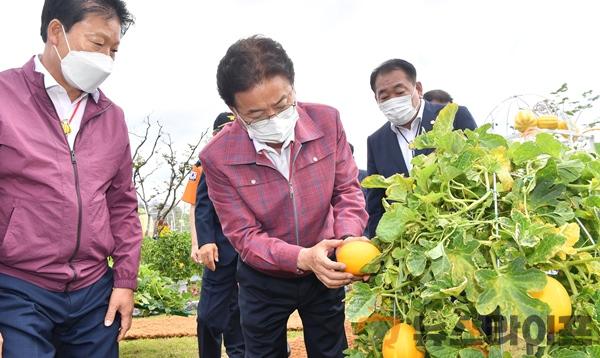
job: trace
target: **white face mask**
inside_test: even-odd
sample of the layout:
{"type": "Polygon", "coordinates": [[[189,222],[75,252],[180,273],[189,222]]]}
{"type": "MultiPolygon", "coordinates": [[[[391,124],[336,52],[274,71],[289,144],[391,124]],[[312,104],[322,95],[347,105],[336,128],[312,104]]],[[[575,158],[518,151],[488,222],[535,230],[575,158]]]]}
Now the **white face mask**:
{"type": "Polygon", "coordinates": [[[88,93],[94,93],[98,88],[111,73],[114,61],[110,56],[98,52],[76,51],[72,51],[63,26],[63,32],[70,52],[62,59],[55,45],[54,48],[61,61],[61,68],[64,78],[71,86],[88,93]]]}
{"type": "Polygon", "coordinates": [[[295,126],[299,118],[299,114],[294,104],[287,109],[273,117],[272,118],[249,124],[244,123],[249,135],[251,139],[266,143],[285,143],[294,133],[295,126]]]}
{"type": "Polygon", "coordinates": [[[414,107],[412,103],[412,94],[399,97],[395,97],[385,101],[379,104],[380,109],[386,117],[392,124],[401,126],[405,125],[411,121],[415,116],[417,112],[417,108],[414,107]]]}

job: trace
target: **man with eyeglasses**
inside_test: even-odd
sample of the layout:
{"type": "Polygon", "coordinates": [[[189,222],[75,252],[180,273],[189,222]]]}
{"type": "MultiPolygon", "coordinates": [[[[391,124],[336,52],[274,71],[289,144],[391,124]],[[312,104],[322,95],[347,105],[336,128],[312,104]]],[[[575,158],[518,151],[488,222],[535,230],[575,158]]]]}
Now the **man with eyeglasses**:
{"type": "Polygon", "coordinates": [[[203,164],[210,197],[221,220],[223,231],[240,255],[237,271],[241,319],[247,357],[284,357],[286,353],[286,323],[291,313],[297,309],[303,322],[305,342],[309,356],[342,357],[347,344],[344,328],[344,286],[356,278],[344,271],[345,265],[334,261],[334,251],[346,240],[359,240],[367,221],[364,199],[357,179],[358,173],[337,110],[328,106],[296,102],[293,64],[280,44],[268,38],[254,36],[238,41],[230,47],[218,66],[217,81],[220,96],[236,116],[235,122],[207,145],[199,157],[203,164]]]}

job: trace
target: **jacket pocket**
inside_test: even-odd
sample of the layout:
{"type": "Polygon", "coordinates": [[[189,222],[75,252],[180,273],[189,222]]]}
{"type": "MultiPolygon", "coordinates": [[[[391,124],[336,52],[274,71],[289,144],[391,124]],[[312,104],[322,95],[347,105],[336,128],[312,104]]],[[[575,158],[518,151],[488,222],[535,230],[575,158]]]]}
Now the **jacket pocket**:
{"type": "Polygon", "coordinates": [[[335,168],[335,147],[332,143],[331,145],[324,144],[320,146],[315,145],[315,143],[307,143],[301,150],[300,154],[297,159],[295,165],[295,170],[299,171],[307,167],[317,165],[315,164],[326,165],[333,165],[332,169],[335,168]]]}
{"type": "Polygon", "coordinates": [[[15,212],[16,208],[13,206],[11,206],[7,217],[2,219],[2,222],[0,222],[0,247],[1,247],[7,234],[11,231],[11,227],[14,221],[13,219],[15,212]]]}
{"type": "Polygon", "coordinates": [[[23,268],[33,272],[63,260],[64,252],[67,246],[64,227],[68,224],[63,216],[64,208],[56,203],[50,203],[26,201],[17,201],[13,210],[0,247],[0,256],[4,264],[17,268],[23,268]]]}
{"type": "Polygon", "coordinates": [[[109,210],[108,209],[106,198],[102,196],[91,201],[86,209],[85,222],[84,224],[87,230],[84,228],[82,239],[82,245],[79,257],[85,259],[102,260],[111,255],[115,247],[115,243],[111,227],[109,210]]]}
{"type": "Polygon", "coordinates": [[[261,168],[261,170],[254,172],[239,171],[237,175],[230,177],[230,181],[246,206],[247,206],[257,219],[263,224],[283,214],[281,209],[290,204],[290,190],[289,185],[286,179],[278,173],[270,173],[270,175],[265,175],[260,171],[264,170],[275,171],[275,169],[267,168],[261,168]]]}
{"type": "MultiPolygon", "coordinates": [[[[304,195],[311,197],[315,194],[321,196],[330,196],[333,192],[334,185],[336,177],[336,170],[338,170],[336,162],[336,157],[334,152],[322,152],[320,153],[305,153],[302,157],[302,161],[298,162],[294,172],[296,180],[301,179],[301,183],[295,182],[296,185],[302,185],[301,189],[313,187],[319,189],[315,192],[308,192],[305,190],[301,190],[303,194],[303,198],[309,200],[304,195]]],[[[328,203],[330,200],[326,200],[328,203]]]]}

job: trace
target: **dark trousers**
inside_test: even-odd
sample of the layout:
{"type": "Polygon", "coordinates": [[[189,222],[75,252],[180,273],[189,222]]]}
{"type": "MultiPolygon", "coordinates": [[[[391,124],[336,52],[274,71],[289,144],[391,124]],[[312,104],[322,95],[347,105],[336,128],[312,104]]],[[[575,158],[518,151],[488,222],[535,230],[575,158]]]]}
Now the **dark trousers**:
{"type": "Polygon", "coordinates": [[[286,345],[286,329],[288,318],[294,310],[298,310],[303,323],[304,337],[308,358],[339,358],[344,357],[343,351],[348,347],[344,327],[344,289],[328,289],[313,275],[300,278],[285,279],[272,277],[259,272],[240,261],[238,265],[239,299],[242,326],[246,347],[246,358],[287,358],[286,345]]]}
{"type": "Polygon", "coordinates": [[[104,320],[113,286],[112,270],[95,283],[88,287],[68,293],[59,293],[46,290],[22,280],[0,274],[0,331],[4,340],[4,358],[48,358],[55,357],[118,358],[117,338],[121,321],[117,318],[111,327],[104,327],[104,320]]]}
{"type": "Polygon", "coordinates": [[[237,260],[233,260],[227,265],[218,265],[214,272],[205,268],[203,276],[198,309],[198,323],[197,327],[199,354],[201,358],[221,358],[221,348],[223,340],[227,354],[231,358],[244,358],[244,341],[240,324],[240,313],[238,303],[238,285],[235,277],[237,260]]]}

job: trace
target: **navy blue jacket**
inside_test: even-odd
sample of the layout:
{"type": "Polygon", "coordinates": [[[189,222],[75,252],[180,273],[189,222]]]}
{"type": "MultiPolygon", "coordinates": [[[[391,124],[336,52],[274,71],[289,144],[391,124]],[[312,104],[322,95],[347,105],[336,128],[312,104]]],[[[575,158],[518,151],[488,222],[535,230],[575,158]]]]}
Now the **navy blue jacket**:
{"type": "Polygon", "coordinates": [[[215,243],[218,248],[219,261],[216,266],[222,266],[227,265],[233,262],[236,263],[237,253],[227,238],[223,234],[220,222],[214,207],[208,195],[208,190],[204,174],[202,174],[198,186],[197,191],[195,213],[195,224],[199,247],[209,243],[215,243]]]}
{"type": "MultiPolygon", "coordinates": [[[[362,182],[368,175],[367,176],[367,171],[363,169],[359,169],[359,173],[358,178],[359,182],[362,182]]],[[[367,193],[366,189],[361,187],[361,191],[362,190],[366,201],[366,197],[367,193]]]]}
{"type": "MultiPolygon", "coordinates": [[[[368,175],[379,174],[388,177],[400,172],[406,176],[410,176],[409,175],[398,141],[397,136],[392,130],[389,122],[386,122],[381,128],[368,137],[367,145],[368,155],[368,164],[367,171],[368,175]]],[[[370,237],[375,236],[376,228],[384,212],[382,201],[385,191],[381,189],[369,189],[367,192],[367,210],[369,214],[369,218],[366,231],[370,237]]],[[[424,108],[421,129],[421,134],[431,130],[438,113],[445,106],[424,102],[424,108]]],[[[455,118],[454,129],[474,129],[477,127],[474,119],[466,107],[460,107],[455,118]]],[[[415,150],[415,156],[422,154],[427,154],[431,153],[431,149],[425,150],[415,150]]]]}

